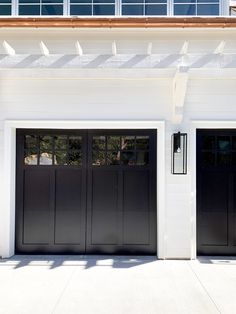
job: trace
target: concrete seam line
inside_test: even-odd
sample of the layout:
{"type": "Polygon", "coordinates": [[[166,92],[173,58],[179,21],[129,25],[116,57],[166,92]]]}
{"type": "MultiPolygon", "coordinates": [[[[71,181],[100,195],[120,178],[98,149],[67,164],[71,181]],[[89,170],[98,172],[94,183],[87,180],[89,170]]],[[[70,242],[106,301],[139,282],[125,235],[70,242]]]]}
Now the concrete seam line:
{"type": "Polygon", "coordinates": [[[187,263],[189,267],[193,273],[194,275],[197,279],[201,286],[208,296],[211,301],[214,305],[216,309],[219,313],[222,313],[214,300],[211,296],[206,288],[200,279],[195,271],[191,265],[191,262],[188,261],[187,263]]]}

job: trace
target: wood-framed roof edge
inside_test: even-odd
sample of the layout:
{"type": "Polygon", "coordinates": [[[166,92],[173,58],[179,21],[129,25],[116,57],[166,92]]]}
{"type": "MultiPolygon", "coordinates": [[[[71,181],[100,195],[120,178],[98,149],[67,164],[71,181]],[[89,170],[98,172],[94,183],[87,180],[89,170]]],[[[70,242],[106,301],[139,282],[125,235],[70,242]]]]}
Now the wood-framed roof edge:
{"type": "Polygon", "coordinates": [[[35,18],[29,17],[5,17],[0,19],[0,28],[236,28],[236,17],[118,17],[106,18],[88,17],[84,18],[78,17],[39,17],[35,18]]]}

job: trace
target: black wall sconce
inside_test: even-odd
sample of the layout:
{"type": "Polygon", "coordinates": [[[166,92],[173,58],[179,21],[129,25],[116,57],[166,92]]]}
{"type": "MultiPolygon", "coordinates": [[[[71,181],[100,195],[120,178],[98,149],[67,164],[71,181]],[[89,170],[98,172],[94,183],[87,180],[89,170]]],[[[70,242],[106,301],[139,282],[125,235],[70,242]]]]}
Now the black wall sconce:
{"type": "Polygon", "coordinates": [[[171,168],[172,174],[176,174],[180,175],[187,174],[187,134],[178,132],[179,133],[174,133],[172,136],[172,166],[171,168]]]}

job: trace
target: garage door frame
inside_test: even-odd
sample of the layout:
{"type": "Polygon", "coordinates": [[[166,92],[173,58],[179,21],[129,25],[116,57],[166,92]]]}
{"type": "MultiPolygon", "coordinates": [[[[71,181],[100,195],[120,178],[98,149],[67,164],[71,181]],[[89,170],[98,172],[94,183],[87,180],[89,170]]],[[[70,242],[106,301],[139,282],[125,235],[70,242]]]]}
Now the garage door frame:
{"type": "Polygon", "coordinates": [[[5,121],[4,130],[4,180],[5,184],[2,190],[2,205],[4,209],[2,216],[2,220],[1,224],[3,237],[2,254],[3,257],[9,257],[14,255],[15,245],[15,194],[16,164],[16,129],[20,128],[33,129],[157,129],[157,254],[158,258],[165,258],[165,125],[164,121],[81,121],[56,121],[40,120],[42,121],[32,120],[21,120],[15,121],[10,120],[5,121]]]}

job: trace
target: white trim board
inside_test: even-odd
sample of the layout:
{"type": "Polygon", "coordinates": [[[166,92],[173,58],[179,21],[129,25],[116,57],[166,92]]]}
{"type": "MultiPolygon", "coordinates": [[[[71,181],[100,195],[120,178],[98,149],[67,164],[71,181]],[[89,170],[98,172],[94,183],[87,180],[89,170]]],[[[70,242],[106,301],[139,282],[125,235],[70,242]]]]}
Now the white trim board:
{"type": "Polygon", "coordinates": [[[69,120],[57,120],[53,121],[47,120],[6,120],[4,124],[4,174],[3,176],[4,188],[0,191],[2,200],[0,210],[1,217],[0,224],[0,228],[2,228],[2,237],[0,245],[0,256],[7,257],[14,255],[15,245],[15,201],[16,153],[16,129],[19,128],[66,129],[156,129],[158,133],[157,140],[157,256],[162,259],[165,258],[165,121],[99,121],[91,120],[87,121],[69,120]]]}

